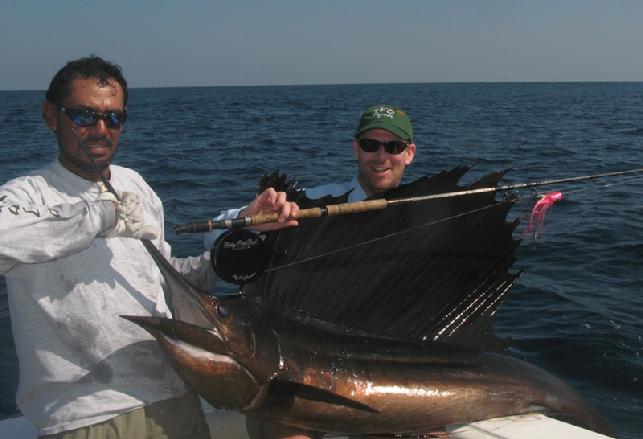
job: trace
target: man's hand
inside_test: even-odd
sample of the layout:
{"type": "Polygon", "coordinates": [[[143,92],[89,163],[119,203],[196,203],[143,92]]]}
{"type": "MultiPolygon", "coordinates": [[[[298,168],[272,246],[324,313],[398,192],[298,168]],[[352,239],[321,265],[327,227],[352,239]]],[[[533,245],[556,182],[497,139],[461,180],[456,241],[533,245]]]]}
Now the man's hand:
{"type": "Polygon", "coordinates": [[[116,223],[112,228],[102,232],[99,236],[104,238],[121,237],[128,237],[138,239],[154,239],[159,236],[159,232],[155,227],[144,224],[144,217],[142,208],[141,208],[137,194],[132,192],[124,192],[120,194],[121,201],[118,201],[112,193],[108,192],[101,192],[98,198],[99,201],[110,201],[114,203],[116,208],[116,223]]]}
{"type": "Polygon", "coordinates": [[[275,230],[298,225],[298,223],[295,219],[299,211],[299,207],[296,203],[287,201],[285,192],[276,192],[273,188],[269,188],[260,194],[244,209],[239,212],[238,217],[254,216],[255,215],[277,213],[279,214],[277,223],[271,223],[254,226],[251,228],[262,231],[275,230]]]}

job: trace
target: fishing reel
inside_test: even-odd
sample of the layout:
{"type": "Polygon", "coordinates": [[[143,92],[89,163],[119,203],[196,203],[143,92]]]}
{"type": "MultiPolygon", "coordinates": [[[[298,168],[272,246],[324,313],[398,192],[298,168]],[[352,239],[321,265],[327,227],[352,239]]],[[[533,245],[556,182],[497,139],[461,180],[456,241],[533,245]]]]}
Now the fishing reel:
{"type": "Polygon", "coordinates": [[[211,250],[211,263],[217,275],[224,281],[242,286],[256,281],[265,270],[269,257],[269,253],[265,244],[265,235],[256,233],[244,228],[232,228],[219,236],[215,241],[211,250]]]}

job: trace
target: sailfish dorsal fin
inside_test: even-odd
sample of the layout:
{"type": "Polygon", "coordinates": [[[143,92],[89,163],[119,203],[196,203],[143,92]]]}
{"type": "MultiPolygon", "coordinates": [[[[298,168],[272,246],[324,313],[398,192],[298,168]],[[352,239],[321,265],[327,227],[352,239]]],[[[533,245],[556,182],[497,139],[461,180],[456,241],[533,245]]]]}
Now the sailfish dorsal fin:
{"type": "MultiPolygon", "coordinates": [[[[509,272],[518,242],[511,237],[515,225],[505,220],[513,201],[497,201],[494,192],[413,203],[391,207],[381,211],[301,221],[298,227],[267,233],[266,244],[271,252],[268,268],[258,282],[244,287],[242,292],[262,306],[301,318],[329,322],[342,331],[363,333],[428,342],[437,341],[454,344],[487,348],[500,345],[490,329],[495,311],[519,275],[509,272]]],[[[387,192],[382,196],[391,199],[465,190],[483,186],[495,186],[504,173],[491,174],[468,186],[459,186],[458,181],[470,168],[463,166],[425,177],[387,192]]],[[[330,200],[309,200],[296,190],[290,195],[302,205],[324,204],[330,200]]]]}

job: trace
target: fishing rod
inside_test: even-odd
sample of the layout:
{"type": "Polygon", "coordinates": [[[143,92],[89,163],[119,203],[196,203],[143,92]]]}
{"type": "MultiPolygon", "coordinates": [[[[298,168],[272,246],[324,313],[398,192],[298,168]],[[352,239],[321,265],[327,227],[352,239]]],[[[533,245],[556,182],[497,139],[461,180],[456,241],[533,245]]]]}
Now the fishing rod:
{"type": "MultiPolygon", "coordinates": [[[[437,199],[458,197],[476,194],[517,190],[555,184],[576,182],[601,178],[643,173],[643,168],[636,168],[631,170],[608,172],[598,174],[546,180],[535,182],[512,184],[495,187],[488,187],[397,199],[393,200],[380,199],[330,205],[306,209],[301,209],[295,219],[317,218],[327,216],[333,216],[350,214],[362,212],[382,210],[389,207],[437,199]]],[[[234,219],[216,220],[210,220],[203,222],[180,225],[173,225],[172,228],[175,234],[208,232],[217,229],[228,229],[276,222],[278,218],[278,213],[249,216],[234,219]]]]}

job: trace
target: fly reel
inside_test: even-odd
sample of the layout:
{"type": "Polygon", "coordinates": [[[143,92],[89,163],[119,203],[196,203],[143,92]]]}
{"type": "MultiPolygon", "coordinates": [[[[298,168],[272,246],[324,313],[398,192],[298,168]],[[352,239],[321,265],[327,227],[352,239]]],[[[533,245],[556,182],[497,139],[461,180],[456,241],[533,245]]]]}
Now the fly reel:
{"type": "Polygon", "coordinates": [[[257,280],[265,270],[268,261],[269,253],[264,242],[264,236],[242,228],[233,228],[220,235],[215,241],[211,250],[211,262],[216,273],[224,281],[242,286],[257,280]]]}

